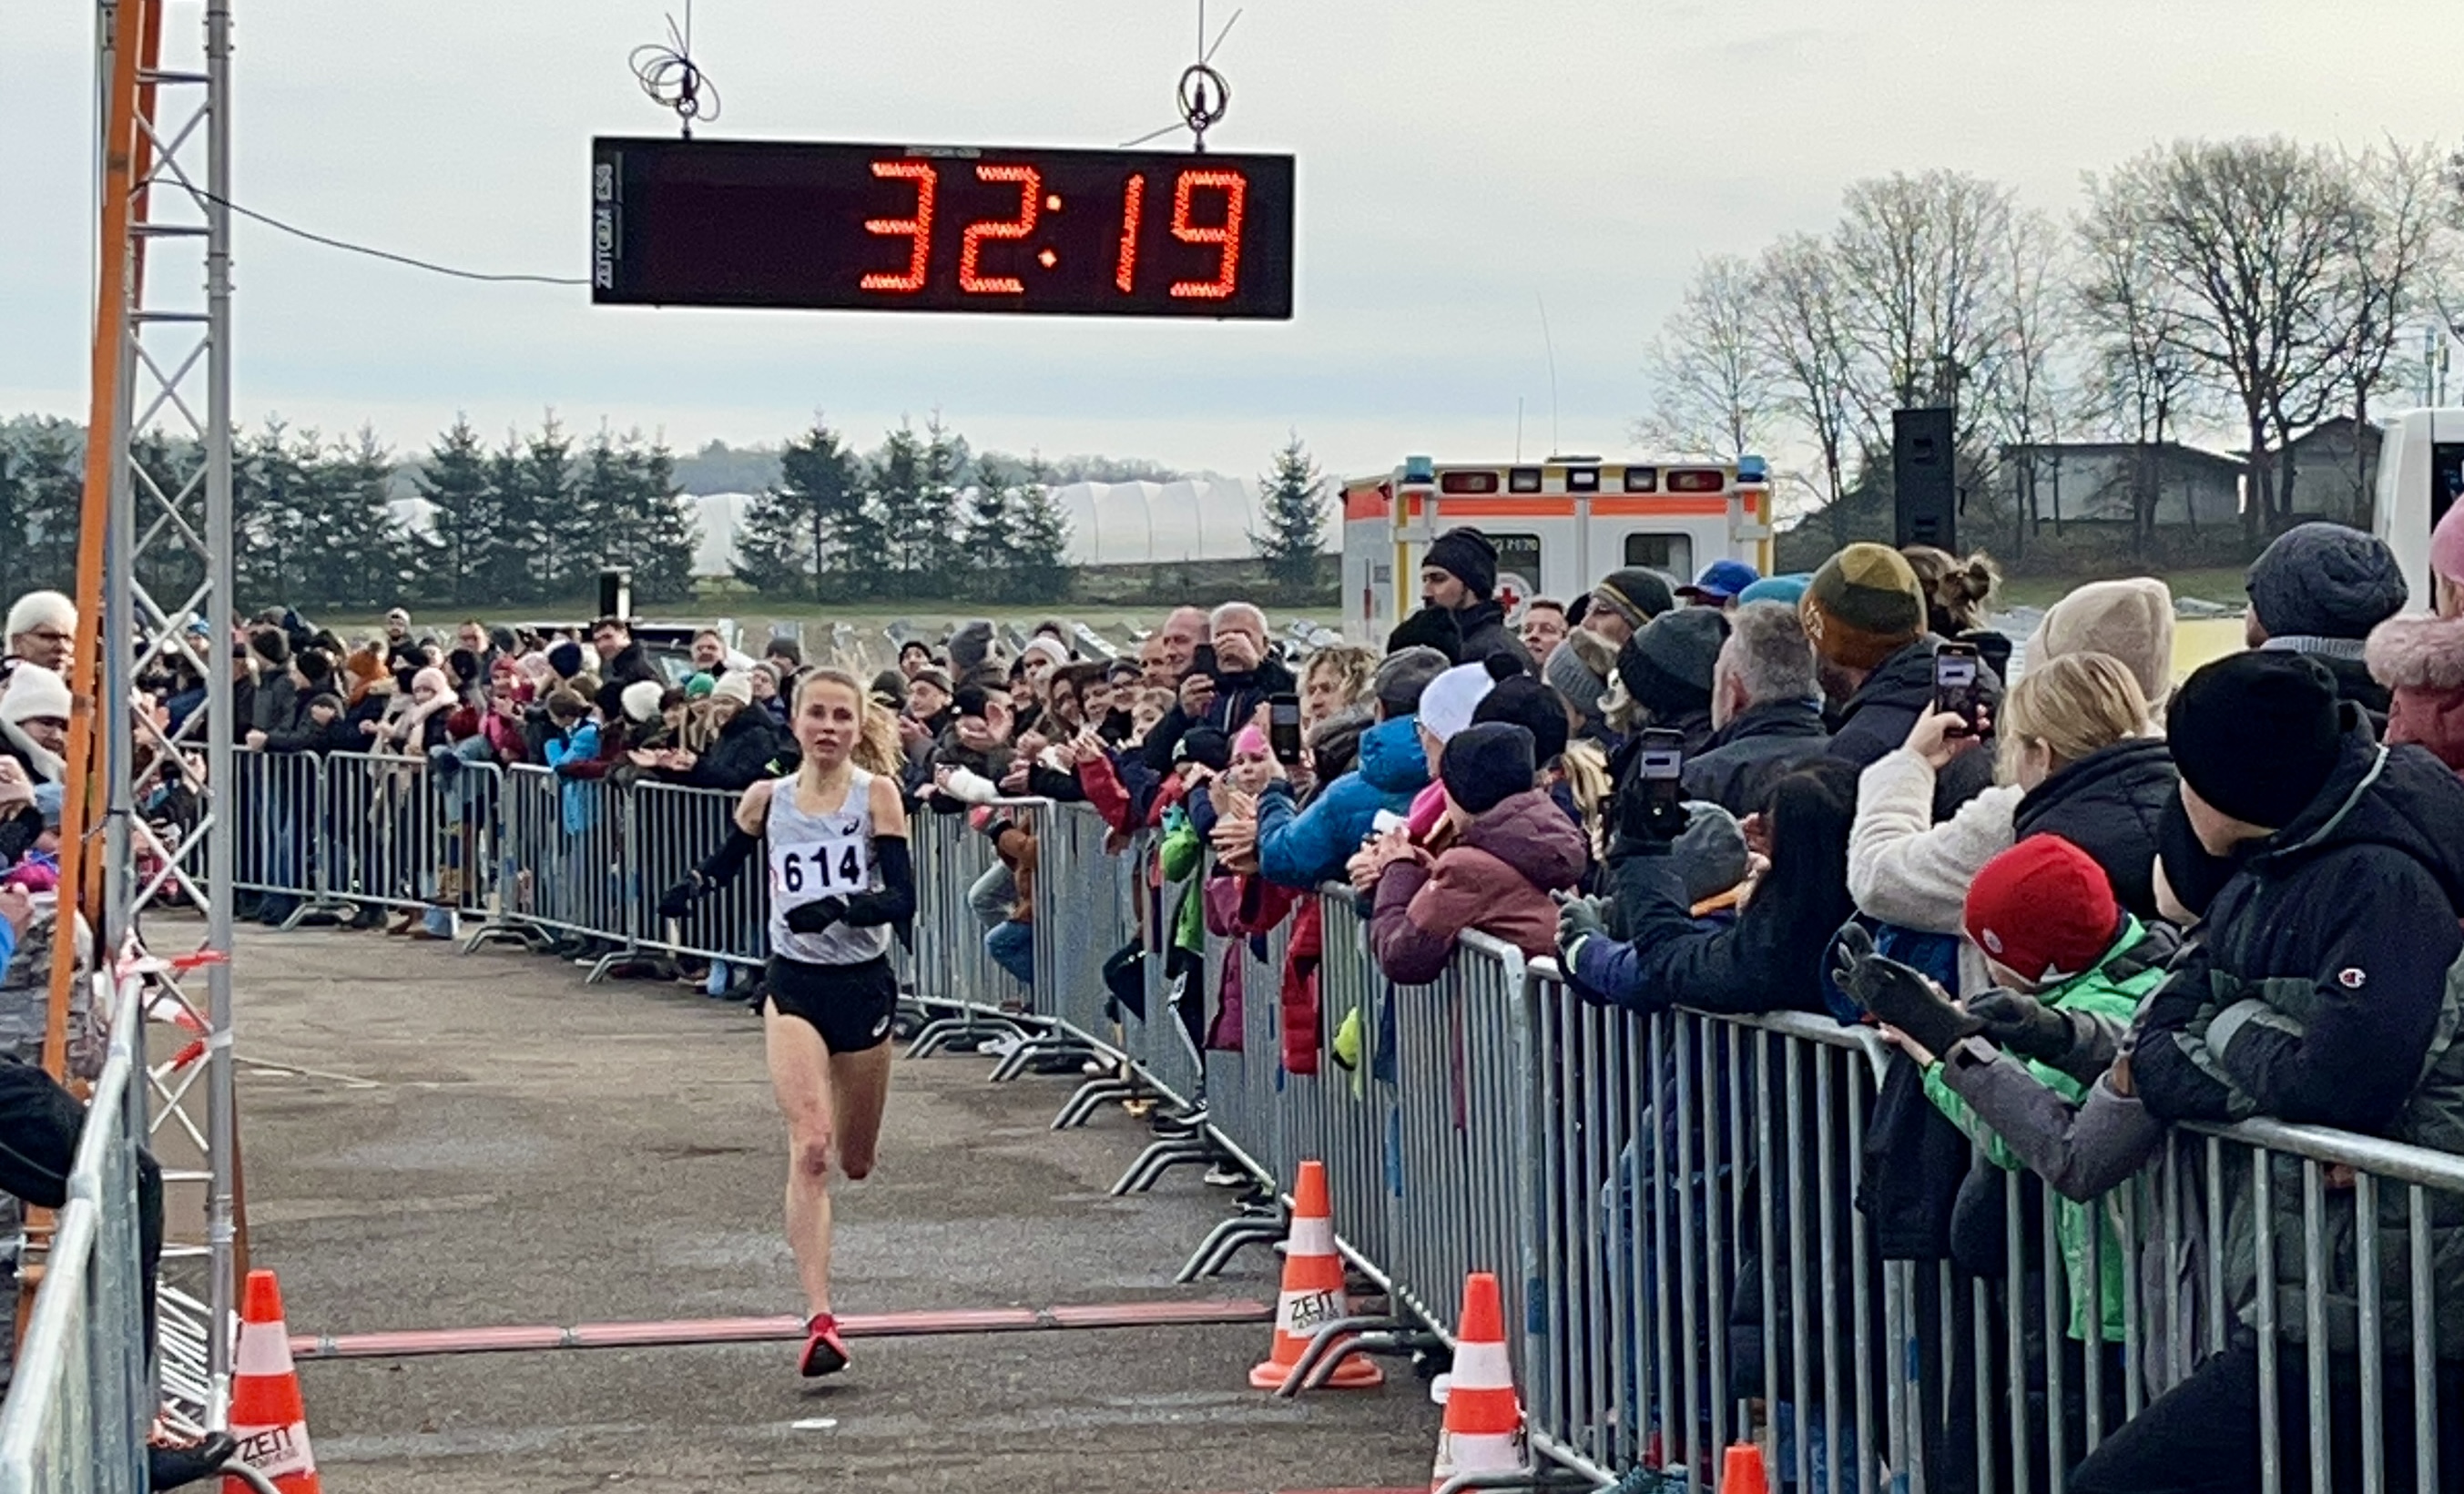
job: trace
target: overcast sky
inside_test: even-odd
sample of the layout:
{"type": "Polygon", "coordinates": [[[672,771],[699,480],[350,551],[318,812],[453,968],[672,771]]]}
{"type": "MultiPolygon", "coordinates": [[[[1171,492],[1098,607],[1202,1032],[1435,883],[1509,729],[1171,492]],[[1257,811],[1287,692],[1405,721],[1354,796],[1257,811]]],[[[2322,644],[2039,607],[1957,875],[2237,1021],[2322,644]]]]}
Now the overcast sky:
{"type": "MultiPolygon", "coordinates": [[[[1841,186],[1858,176],[1944,165],[2013,182],[2032,204],[2068,212],[2080,173],[2173,136],[2281,132],[2311,140],[2456,137],[2464,107],[2436,70],[2464,50],[2464,7],[2452,0],[1250,0],[1217,61],[1235,88],[1216,146],[1298,155],[1297,317],[1282,323],[592,309],[583,289],[468,285],[238,227],[236,409],[337,430],[370,419],[396,446],[419,447],[459,409],[493,432],[553,406],[572,425],[659,428],[674,443],[777,441],[822,409],[868,447],[889,424],[936,408],[980,447],[1131,455],[1249,475],[1291,428],[1338,474],[1384,469],[1410,450],[1467,460],[1511,455],[1521,398],[1526,455],[1551,446],[1552,396],[1540,303],[1554,336],[1556,446],[1617,454],[1644,399],[1639,354],[1698,256],[1831,223],[1841,186]]],[[[472,268],[580,275],[586,271],[588,138],[669,129],[627,72],[627,52],[664,32],[660,0],[238,0],[235,200],[323,232],[472,268]]],[[[697,0],[695,52],[723,93],[726,116],[706,135],[1109,147],[1173,120],[1172,83],[1195,49],[1195,0],[697,0]]],[[[22,0],[0,57],[0,409],[83,414],[91,245],[91,8],[69,0],[22,0]]],[[[186,42],[202,7],[183,0],[170,24],[186,42]]]]}

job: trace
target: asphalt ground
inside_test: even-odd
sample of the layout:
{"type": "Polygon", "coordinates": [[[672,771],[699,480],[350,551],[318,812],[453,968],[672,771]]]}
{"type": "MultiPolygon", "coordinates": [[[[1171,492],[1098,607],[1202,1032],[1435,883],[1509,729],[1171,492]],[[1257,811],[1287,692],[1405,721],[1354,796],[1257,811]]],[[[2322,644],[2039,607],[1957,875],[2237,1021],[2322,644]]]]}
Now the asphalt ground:
{"type": "MultiPolygon", "coordinates": [[[[671,984],[621,980],[589,987],[573,965],[506,948],[473,954],[358,932],[248,932],[235,956],[239,1110],[252,1263],[277,1270],[293,1332],[315,1334],[776,1315],[802,1308],[780,1217],[785,1153],[751,1013],[671,984]]],[[[809,1384],[794,1374],[795,1345],[778,1343],[303,1361],[299,1368],[323,1486],[334,1494],[484,1490],[566,1494],[635,1484],[670,1489],[987,1490],[1139,1494],[1425,1487],[1439,1414],[1409,1369],[1391,1365],[1386,1388],[1280,1401],[1246,1388],[1245,1372],[1267,1347],[1264,1326],[1207,1326],[865,1339],[847,1375],[809,1384]]],[[[1276,1257],[1253,1248],[1221,1280],[1180,1288],[1171,1279],[1192,1247],[1227,1211],[1227,1197],[1179,1169],[1149,1196],[1116,1200],[1106,1192],[1148,1136],[1115,1106],[1079,1132],[1046,1129],[1074,1081],[1049,1076],[988,1085],[991,1059],[971,1055],[898,1061],[878,1172],[840,1195],[836,1305],[847,1314],[1274,1297],[1276,1257]]]]}

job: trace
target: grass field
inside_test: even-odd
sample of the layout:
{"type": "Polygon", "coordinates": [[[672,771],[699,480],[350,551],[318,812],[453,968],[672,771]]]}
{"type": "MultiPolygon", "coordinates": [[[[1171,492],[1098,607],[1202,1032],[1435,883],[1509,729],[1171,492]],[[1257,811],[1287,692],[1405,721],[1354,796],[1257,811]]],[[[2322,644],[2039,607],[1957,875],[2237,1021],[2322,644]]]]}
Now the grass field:
{"type": "MultiPolygon", "coordinates": [[[[2135,574],[2156,574],[2166,581],[2177,598],[2195,599],[2239,608],[2247,602],[2242,567],[2183,569],[2169,573],[2141,572],[2135,574]]],[[[2002,586],[2001,603],[2009,606],[2045,607],[2089,578],[2031,577],[2007,578],[2002,586]]]]}

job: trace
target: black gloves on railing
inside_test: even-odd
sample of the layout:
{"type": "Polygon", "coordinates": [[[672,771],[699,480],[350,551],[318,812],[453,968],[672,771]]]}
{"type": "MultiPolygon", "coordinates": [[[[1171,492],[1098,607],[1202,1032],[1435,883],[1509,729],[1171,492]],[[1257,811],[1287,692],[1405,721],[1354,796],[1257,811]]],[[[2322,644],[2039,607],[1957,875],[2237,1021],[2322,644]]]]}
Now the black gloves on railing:
{"type": "Polygon", "coordinates": [[[1838,934],[1834,975],[1841,990],[1877,1019],[1897,1028],[1936,1057],[1943,1056],[1964,1039],[1984,1030],[1985,1023],[1956,1006],[1930,978],[1918,970],[1878,953],[1869,933],[1861,925],[1850,924],[1838,934]]]}

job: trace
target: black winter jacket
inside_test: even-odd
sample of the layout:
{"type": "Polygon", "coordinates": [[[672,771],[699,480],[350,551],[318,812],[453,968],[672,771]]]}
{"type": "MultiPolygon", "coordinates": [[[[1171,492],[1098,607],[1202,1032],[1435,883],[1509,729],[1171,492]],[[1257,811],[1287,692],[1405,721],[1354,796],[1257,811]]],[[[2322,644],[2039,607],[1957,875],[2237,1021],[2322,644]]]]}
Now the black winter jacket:
{"type": "Polygon", "coordinates": [[[2013,840],[2036,834],[2057,834],[2084,849],[2103,868],[2123,907],[2145,921],[2159,917],[2152,885],[2159,832],[2167,805],[2178,802],[2178,775],[2166,743],[2159,739],[2136,739],[2112,744],[2054,774],[2019,801],[2013,812],[2013,840]]]}
{"type": "Polygon", "coordinates": [[[1712,735],[1705,751],[1684,762],[1682,784],[1686,799],[1716,802],[1740,818],[1761,810],[1771,781],[1798,763],[1826,755],[1829,738],[1818,709],[1811,701],[1782,701],[1753,706],[1712,735]]]}
{"type": "Polygon", "coordinates": [[[1220,672],[1214,676],[1217,687],[1214,698],[1201,715],[1192,718],[1177,702],[1149,734],[1141,750],[1145,763],[1156,773],[1170,773],[1180,738],[1191,729],[1207,725],[1229,736],[1235,734],[1272,694],[1295,692],[1298,683],[1286,666],[1271,656],[1246,673],[1220,672]]]}
{"type": "Polygon", "coordinates": [[[738,792],[771,776],[771,761],[777,755],[781,735],[759,708],[742,708],[722,727],[716,739],[697,758],[688,780],[694,785],[738,792]]]}
{"type": "Polygon", "coordinates": [[[1457,661],[1462,664],[1477,663],[1498,652],[1513,656],[1525,673],[1537,676],[1538,670],[1529,653],[1517,635],[1507,626],[1504,606],[1495,601],[1485,601],[1456,612],[1455,621],[1463,639],[1457,661]]]}
{"type": "MultiPolygon", "coordinates": [[[[1934,697],[1933,654],[1942,640],[1929,635],[1916,640],[1882,662],[1835,715],[1829,754],[1855,762],[1861,770],[1903,744],[1918,718],[1931,710],[1934,697]]],[[[1993,753],[1969,751],[1937,775],[1933,818],[1939,823],[1992,781],[1993,753]]],[[[1998,714],[2003,694],[2000,677],[1985,667],[1982,680],[1989,708],[1998,714]]]]}
{"type": "Polygon", "coordinates": [[[2450,968],[2464,948],[2464,782],[2424,749],[2378,746],[2349,701],[2342,758],[2321,793],[2292,825],[2256,844],[2216,893],[2197,935],[2143,1013],[2131,1064],[2139,1093],[2152,1113],[2168,1120],[2233,1120],[2254,1111],[2283,1120],[2384,1134],[2410,1098],[2440,1020],[2450,968]]]}
{"type": "Polygon", "coordinates": [[[297,685],[287,670],[274,671],[257,681],[251,704],[251,724],[254,730],[272,734],[290,731],[296,724],[300,714],[297,685]]]}

